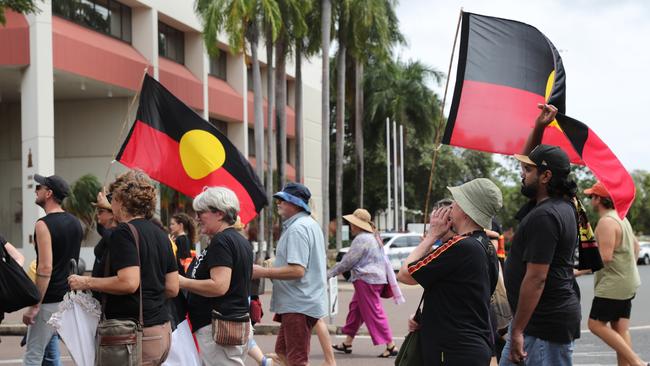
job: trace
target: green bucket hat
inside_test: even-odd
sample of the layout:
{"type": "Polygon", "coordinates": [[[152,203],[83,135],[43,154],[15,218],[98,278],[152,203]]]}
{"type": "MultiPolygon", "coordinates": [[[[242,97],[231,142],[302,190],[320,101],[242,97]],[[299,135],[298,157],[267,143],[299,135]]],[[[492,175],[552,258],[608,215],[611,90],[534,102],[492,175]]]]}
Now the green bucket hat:
{"type": "Polygon", "coordinates": [[[478,178],[471,181],[455,187],[447,187],[451,193],[458,206],[477,224],[486,229],[490,230],[493,216],[502,208],[502,194],[500,190],[491,180],[484,178],[478,178]]]}

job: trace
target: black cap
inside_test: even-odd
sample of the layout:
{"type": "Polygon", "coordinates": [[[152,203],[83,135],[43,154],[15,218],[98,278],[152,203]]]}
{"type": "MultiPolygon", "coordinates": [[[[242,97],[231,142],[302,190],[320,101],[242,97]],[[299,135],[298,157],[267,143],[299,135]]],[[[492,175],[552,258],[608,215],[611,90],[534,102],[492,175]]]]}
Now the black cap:
{"type": "Polygon", "coordinates": [[[568,155],[559,147],[550,145],[540,144],[531,151],[528,156],[514,154],[515,158],[521,162],[549,170],[555,174],[565,176],[569,174],[570,170],[570,161],[568,155]]]}
{"type": "Polygon", "coordinates": [[[47,187],[53,192],[54,196],[62,200],[69,195],[69,186],[67,182],[62,178],[56,175],[45,177],[38,174],[34,174],[34,180],[38,183],[47,187]]]}

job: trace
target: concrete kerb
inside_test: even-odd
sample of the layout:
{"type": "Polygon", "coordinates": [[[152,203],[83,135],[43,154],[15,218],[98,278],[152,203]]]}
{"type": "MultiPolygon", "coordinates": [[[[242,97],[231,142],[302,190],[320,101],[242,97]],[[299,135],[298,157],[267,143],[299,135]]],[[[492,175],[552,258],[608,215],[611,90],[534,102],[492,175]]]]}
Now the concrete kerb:
{"type": "MultiPolygon", "coordinates": [[[[0,336],[24,336],[27,332],[27,326],[23,324],[0,324],[0,336]]],[[[264,324],[260,323],[255,325],[254,335],[277,335],[279,331],[279,324],[264,324]]],[[[329,324],[328,326],[328,330],[331,335],[342,335],[342,326],[329,324]]],[[[360,329],[358,335],[368,335],[367,329],[360,329]]]]}

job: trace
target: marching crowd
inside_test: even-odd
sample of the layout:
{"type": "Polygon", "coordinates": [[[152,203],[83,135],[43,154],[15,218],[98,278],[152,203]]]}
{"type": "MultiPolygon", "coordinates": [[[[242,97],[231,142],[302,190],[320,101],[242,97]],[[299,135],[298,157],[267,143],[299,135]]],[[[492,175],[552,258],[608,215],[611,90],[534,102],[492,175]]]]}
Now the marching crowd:
{"type": "MultiPolygon", "coordinates": [[[[505,265],[497,259],[492,221],[503,205],[501,190],[489,179],[479,178],[449,189],[452,200],[443,202],[431,213],[428,231],[395,276],[369,213],[361,208],[344,217],[354,237],[349,253],[334,267],[327,269],[326,246],[320,226],[311,216],[309,189],[300,183],[290,183],[274,195],[283,227],[271,265],[255,265],[253,249],[238,221],[239,203],[236,195],[226,187],[208,187],[192,201],[201,233],[211,238],[209,245],[198,254],[191,250],[197,234],[192,218],[182,213],[171,217],[170,236],[152,220],[156,202],[156,187],[145,173],[133,169],[121,175],[96,199],[97,219],[101,239],[96,248],[92,276],[69,274],[70,259],[78,259],[83,232],[78,220],[60,207],[70,189],[61,177],[36,175],[36,202],[47,214],[36,223],[34,240],[37,257],[34,280],[41,296],[39,303],[26,309],[22,320],[28,327],[24,365],[59,364],[55,331],[47,322],[68,290],[91,290],[103,306],[97,341],[97,364],[115,364],[129,357],[144,365],[160,365],[168,358],[173,329],[188,316],[203,365],[243,365],[248,354],[261,365],[308,365],[311,333],[315,330],[324,353],[326,365],[336,365],[333,351],[351,354],[354,338],[365,322],[374,345],[386,346],[379,358],[400,356],[380,299],[391,298],[397,303],[405,302],[397,282],[421,286],[424,292],[416,313],[407,319],[410,331],[419,334],[418,341],[408,347],[420,357],[419,363],[401,358],[400,364],[443,365],[489,365],[494,356],[501,365],[571,365],[574,340],[580,336],[580,294],[575,278],[585,273],[574,269],[574,256],[582,234],[576,183],[569,177],[570,161],[560,148],[541,144],[543,129],[554,120],[557,110],[551,105],[540,105],[541,112],[522,154],[514,156],[521,162],[522,194],[530,201],[516,214],[519,221],[505,265]],[[354,291],[343,332],[345,341],[332,345],[323,319],[327,314],[327,279],[350,270],[354,291]],[[273,353],[265,355],[254,342],[252,324],[260,321],[253,281],[268,278],[272,283],[271,311],[280,326],[273,353]],[[138,326],[139,337],[126,337],[109,332],[127,326],[126,318],[138,326]],[[141,350],[135,356],[122,354],[120,350],[131,344],[141,350]],[[506,299],[500,305],[496,295],[500,290],[506,299]],[[509,307],[507,316],[500,308],[509,307]],[[505,323],[496,320],[508,316],[505,323]]],[[[606,189],[598,182],[585,193],[600,216],[595,232],[603,268],[595,272],[595,294],[588,322],[590,330],[616,351],[620,365],[646,365],[632,349],[629,328],[631,302],[640,284],[636,263],[638,244],[628,221],[618,217],[606,189]]],[[[20,254],[0,238],[8,253],[20,260],[20,254]]]]}

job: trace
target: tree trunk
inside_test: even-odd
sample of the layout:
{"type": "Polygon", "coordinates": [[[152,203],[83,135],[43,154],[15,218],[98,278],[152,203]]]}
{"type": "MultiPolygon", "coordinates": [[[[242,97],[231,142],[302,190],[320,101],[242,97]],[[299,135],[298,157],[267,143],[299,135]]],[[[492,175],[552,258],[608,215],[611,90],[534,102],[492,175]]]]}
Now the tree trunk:
{"type": "Polygon", "coordinates": [[[304,182],[303,159],[304,150],[303,145],[303,116],[302,93],[302,72],[301,70],[302,54],[301,44],[303,40],[299,40],[296,45],[295,54],[295,115],[295,161],[296,181],[302,183],[304,182]]]}
{"type": "Polygon", "coordinates": [[[336,247],[339,251],[342,246],[342,196],[343,174],[344,141],[345,103],[345,80],[346,58],[346,45],[339,40],[339,48],[337,56],[337,94],[336,117],[336,152],[335,173],[336,217],[336,247]]]}
{"type": "Polygon", "coordinates": [[[275,76],[276,90],[276,111],[278,127],[278,150],[279,155],[278,168],[279,179],[281,189],[286,184],[286,163],[287,159],[286,132],[286,108],[287,102],[286,79],[286,56],[287,36],[284,29],[277,39],[275,48],[276,62],[275,76]]]}
{"type": "Polygon", "coordinates": [[[275,152],[274,145],[275,141],[274,132],[274,96],[273,53],[273,43],[271,35],[267,33],[266,42],[267,70],[267,158],[266,192],[269,205],[267,212],[267,225],[268,229],[267,236],[267,258],[273,257],[274,252],[273,247],[274,219],[275,208],[272,196],[274,192],[273,179],[273,172],[275,152]]]}
{"type": "Polygon", "coordinates": [[[364,64],[357,58],[355,61],[355,137],[357,189],[360,209],[364,207],[364,147],[363,124],[363,115],[364,103],[363,99],[364,91],[363,86],[364,64]]]}
{"type": "Polygon", "coordinates": [[[321,156],[322,162],[321,173],[322,189],[321,193],[322,197],[322,226],[326,249],[329,244],[329,223],[330,219],[329,210],[329,191],[330,133],[330,109],[329,100],[330,96],[329,61],[330,37],[332,10],[332,5],[331,0],[322,0],[321,26],[322,69],[322,73],[321,78],[322,82],[321,89],[321,121],[322,125],[321,156]]]}
{"type": "MultiPolygon", "coordinates": [[[[256,172],[261,182],[264,182],[264,127],[263,102],[261,76],[258,55],[258,30],[256,24],[253,23],[251,31],[252,35],[250,42],[253,74],[254,110],[254,128],[255,146],[256,172]]],[[[259,264],[263,259],[262,244],[264,240],[264,221],[263,210],[257,218],[258,224],[257,239],[258,245],[257,260],[259,264]]]]}

